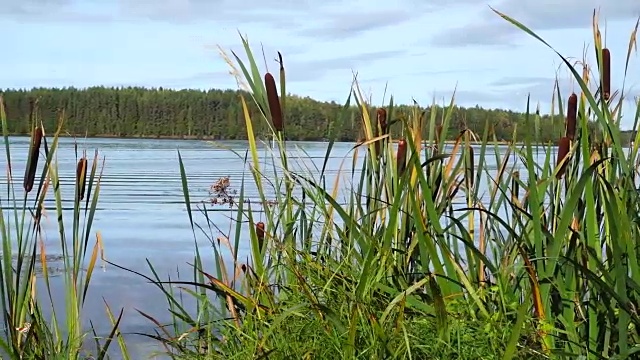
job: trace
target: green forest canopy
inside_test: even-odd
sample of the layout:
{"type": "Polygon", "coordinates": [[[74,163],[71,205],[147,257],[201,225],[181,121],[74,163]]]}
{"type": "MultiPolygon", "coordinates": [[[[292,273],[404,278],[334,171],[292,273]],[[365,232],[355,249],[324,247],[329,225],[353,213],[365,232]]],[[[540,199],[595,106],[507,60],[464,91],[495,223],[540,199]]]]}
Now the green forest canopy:
{"type": "MultiPolygon", "coordinates": [[[[58,111],[64,109],[66,117],[63,132],[73,135],[128,137],[223,139],[245,139],[245,126],[239,97],[240,91],[230,90],[174,90],[159,88],[128,87],[124,88],[96,87],[82,88],[36,88],[29,90],[17,90],[9,89],[2,91],[5,101],[10,134],[29,134],[30,100],[38,98],[39,117],[47,129],[55,129],[58,111]]],[[[322,140],[333,138],[339,141],[354,141],[362,137],[357,107],[352,106],[346,117],[342,111],[343,105],[335,102],[320,102],[307,97],[288,95],[285,128],[287,138],[294,140],[322,140]]],[[[492,125],[497,140],[511,141],[516,126],[519,139],[525,131],[533,131],[533,121],[527,124],[525,114],[508,110],[483,108],[476,106],[471,108],[455,107],[448,138],[453,138],[459,130],[467,127],[482,136],[487,121],[492,125]]],[[[564,131],[564,118],[556,116],[543,115],[540,122],[539,139],[543,142],[556,142],[564,131]]],[[[394,108],[393,118],[397,118],[416,110],[413,106],[401,105],[394,108]]],[[[266,134],[266,124],[259,122],[255,126],[256,135],[266,134]]],[[[431,111],[439,111],[438,118],[444,110],[440,107],[424,109],[429,117],[431,111]]],[[[258,110],[247,98],[251,113],[257,118],[258,110]]],[[[402,126],[393,126],[390,132],[397,133],[402,126]]]]}

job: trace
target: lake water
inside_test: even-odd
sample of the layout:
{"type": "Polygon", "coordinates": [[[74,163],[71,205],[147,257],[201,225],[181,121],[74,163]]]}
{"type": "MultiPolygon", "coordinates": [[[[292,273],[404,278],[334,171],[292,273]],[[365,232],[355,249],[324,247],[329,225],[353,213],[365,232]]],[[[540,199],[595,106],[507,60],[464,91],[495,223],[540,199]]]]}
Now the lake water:
{"type": "MultiPolygon", "coordinates": [[[[107,259],[124,267],[150,274],[145,258],[149,259],[161,277],[174,276],[179,269],[185,279],[189,279],[190,269],[187,263],[193,261],[194,241],[185,206],[179,170],[177,149],[180,150],[185,165],[192,202],[209,199],[209,186],[221,177],[229,176],[233,187],[238,190],[243,174],[246,178],[246,197],[257,202],[257,192],[250,174],[242,159],[229,150],[221,149],[209,142],[184,140],[110,139],[79,139],[79,150],[86,148],[90,164],[95,148],[105,159],[101,193],[93,229],[101,233],[107,259]]],[[[168,322],[166,301],[155,287],[136,275],[107,265],[105,269],[97,269],[93,277],[86,306],[85,326],[92,320],[100,335],[106,336],[110,329],[102,298],[106,300],[116,314],[123,306],[125,310],[120,329],[126,334],[137,332],[153,333],[153,325],[134,310],[137,308],[158,317],[161,322],[168,322]]],[[[72,138],[62,138],[57,153],[64,198],[73,196],[76,160],[72,138]]],[[[341,166],[344,174],[349,174],[352,163],[350,151],[354,144],[338,143],[333,149],[327,173],[331,185],[341,166]]],[[[21,184],[29,143],[27,137],[12,137],[11,142],[13,172],[18,190],[22,190],[21,184]]],[[[291,160],[297,163],[296,167],[313,167],[312,163],[321,168],[328,144],[319,142],[290,142],[289,146],[302,148],[310,156],[304,160],[291,160]]],[[[47,203],[48,211],[44,224],[49,253],[53,253],[59,241],[53,203],[50,199],[47,203]]],[[[157,344],[137,335],[126,335],[133,359],[145,359],[150,349],[158,349],[157,344]]],[[[230,226],[228,207],[221,206],[212,216],[215,223],[225,232],[230,226]]],[[[202,235],[197,239],[203,253],[205,267],[211,268],[213,259],[209,241],[202,235]]],[[[217,143],[244,155],[248,144],[243,141],[226,141],[217,143]]],[[[0,178],[0,197],[3,207],[7,207],[6,196],[6,171],[0,178]]],[[[486,158],[488,169],[497,169],[493,155],[486,158]]],[[[7,169],[4,153],[0,157],[1,169],[7,169]]],[[[241,243],[241,251],[246,253],[249,245],[247,241],[241,243]]],[[[111,345],[117,358],[117,342],[111,345]]],[[[202,221],[202,217],[195,211],[196,221],[202,221]]],[[[66,201],[67,208],[73,203],[66,201]]]]}

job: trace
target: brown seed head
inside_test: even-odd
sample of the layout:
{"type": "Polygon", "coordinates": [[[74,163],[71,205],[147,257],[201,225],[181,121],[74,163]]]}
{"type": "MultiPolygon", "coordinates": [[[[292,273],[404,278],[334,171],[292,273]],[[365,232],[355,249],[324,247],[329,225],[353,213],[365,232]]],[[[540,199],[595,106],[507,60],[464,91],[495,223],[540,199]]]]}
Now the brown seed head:
{"type": "Polygon", "coordinates": [[[436,143],[440,144],[439,143],[442,135],[443,126],[441,125],[437,125],[435,131],[436,132],[435,135],[436,143]]]}
{"type": "Polygon", "coordinates": [[[278,56],[280,68],[279,68],[282,74],[283,70],[284,72],[284,67],[283,58],[281,52],[278,51],[278,56]]]}
{"type": "Polygon", "coordinates": [[[406,164],[407,142],[403,139],[402,139],[398,141],[397,159],[396,157],[398,175],[399,174],[400,175],[404,172],[406,164]]]}
{"type": "Polygon", "coordinates": [[[566,126],[566,137],[573,141],[575,138],[576,130],[577,108],[577,95],[573,92],[568,99],[567,111],[566,126]]]}
{"type": "Polygon", "coordinates": [[[519,193],[520,187],[518,181],[520,177],[519,171],[515,171],[512,176],[512,197],[516,199],[519,197],[519,193]]]}
{"type": "Polygon", "coordinates": [[[377,121],[381,130],[382,134],[386,134],[387,132],[387,114],[386,109],[380,107],[377,111],[377,121]]]}
{"type": "MultiPolygon", "coordinates": [[[[563,137],[559,140],[558,147],[557,158],[557,162],[556,166],[560,165],[567,156],[569,152],[570,148],[571,140],[567,137],[563,137]]],[[[565,171],[568,162],[564,162],[558,172],[556,176],[557,179],[561,179],[565,171]]]]}
{"type": "Polygon", "coordinates": [[[43,134],[42,128],[38,126],[35,129],[32,138],[29,156],[27,162],[27,166],[25,170],[25,175],[23,183],[24,190],[28,193],[32,190],[34,184],[35,176],[37,168],[40,147],[43,134]]]}
{"type": "Polygon", "coordinates": [[[474,185],[474,171],[475,163],[474,152],[473,147],[468,146],[468,152],[467,157],[465,160],[466,164],[465,175],[468,188],[472,188],[474,185]]]}
{"type": "Polygon", "coordinates": [[[33,122],[35,117],[37,100],[36,98],[30,98],[29,101],[29,118],[30,122],[33,122]]]}
{"type": "MultiPolygon", "coordinates": [[[[377,137],[381,135],[385,135],[387,131],[386,116],[386,110],[382,108],[379,108],[376,113],[376,124],[373,129],[373,137],[377,137]]],[[[379,140],[374,143],[375,152],[378,157],[382,155],[381,148],[383,140],[379,140]]]]}
{"type": "Polygon", "coordinates": [[[265,233],[265,224],[262,222],[258,222],[256,225],[256,233],[260,250],[261,252],[263,249],[265,233]]]}
{"type": "Polygon", "coordinates": [[[283,121],[279,98],[278,95],[275,80],[271,73],[267,72],[264,77],[266,90],[267,94],[267,98],[274,128],[278,131],[283,131],[283,121]]]}
{"type": "Polygon", "coordinates": [[[76,172],[77,195],[77,201],[80,201],[84,199],[86,184],[87,163],[87,159],[84,157],[78,161],[76,172]]]}
{"type": "Polygon", "coordinates": [[[610,52],[608,48],[603,48],[602,53],[602,91],[604,99],[608,101],[610,97],[611,93],[611,65],[610,52]]]}

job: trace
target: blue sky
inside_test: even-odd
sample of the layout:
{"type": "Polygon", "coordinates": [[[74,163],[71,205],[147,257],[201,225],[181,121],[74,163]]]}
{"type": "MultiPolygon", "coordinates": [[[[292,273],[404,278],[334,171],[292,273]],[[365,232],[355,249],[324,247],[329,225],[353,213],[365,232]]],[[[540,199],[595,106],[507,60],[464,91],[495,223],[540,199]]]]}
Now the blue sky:
{"type": "MultiPolygon", "coordinates": [[[[564,55],[582,59],[584,53],[593,64],[591,23],[593,10],[599,8],[602,28],[612,55],[613,87],[620,90],[630,33],[640,15],[640,0],[455,0],[436,2],[421,0],[324,0],[36,0],[0,0],[0,16],[3,26],[3,55],[0,59],[0,88],[20,88],[38,86],[159,86],[175,88],[238,88],[218,49],[242,51],[238,31],[247,36],[256,53],[264,46],[268,67],[275,72],[277,51],[282,52],[287,70],[288,92],[323,100],[344,101],[350,89],[353,73],[357,72],[361,88],[377,105],[382,102],[385,89],[399,102],[410,103],[413,99],[426,106],[435,98],[438,102],[448,101],[456,88],[456,100],[459,105],[524,109],[527,93],[548,112],[556,74],[565,95],[577,87],[552,51],[506,22],[491,11],[488,4],[528,25],[564,55]]],[[[625,86],[630,111],[633,96],[640,96],[640,59],[634,54],[625,86]]]]}

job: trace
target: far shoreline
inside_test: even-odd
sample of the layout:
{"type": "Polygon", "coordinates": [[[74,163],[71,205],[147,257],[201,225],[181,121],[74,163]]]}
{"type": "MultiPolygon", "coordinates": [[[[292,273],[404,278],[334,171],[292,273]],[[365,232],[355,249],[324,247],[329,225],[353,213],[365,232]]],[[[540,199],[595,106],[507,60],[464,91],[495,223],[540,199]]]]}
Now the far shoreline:
{"type": "MultiPolygon", "coordinates": [[[[226,139],[210,136],[193,136],[185,135],[179,136],[157,135],[137,135],[125,136],[109,134],[100,134],[88,136],[86,135],[58,134],[58,138],[96,139],[137,140],[135,139],[152,140],[166,140],[207,141],[211,142],[220,141],[249,141],[246,139],[226,139]]],[[[302,142],[329,143],[330,139],[308,140],[303,140],[289,139],[290,142],[302,142]]],[[[486,144],[489,145],[507,146],[513,143],[509,141],[487,141],[486,144]]],[[[10,134],[9,137],[29,138],[31,134],[18,133],[20,134],[10,134]]],[[[335,143],[345,143],[357,145],[360,141],[335,141],[335,143]]],[[[457,142],[453,140],[446,140],[444,144],[453,145],[457,142]]],[[[532,143],[532,145],[538,146],[542,145],[546,146],[550,144],[547,143],[532,143]]],[[[471,141],[471,143],[475,145],[482,144],[482,141],[471,141]]],[[[525,145],[524,142],[519,141],[514,143],[516,145],[525,145]]],[[[256,140],[265,140],[258,136],[257,135],[256,140]]],[[[400,139],[394,139],[393,142],[396,143],[400,139]]],[[[427,142],[426,139],[423,144],[427,142]]]]}

